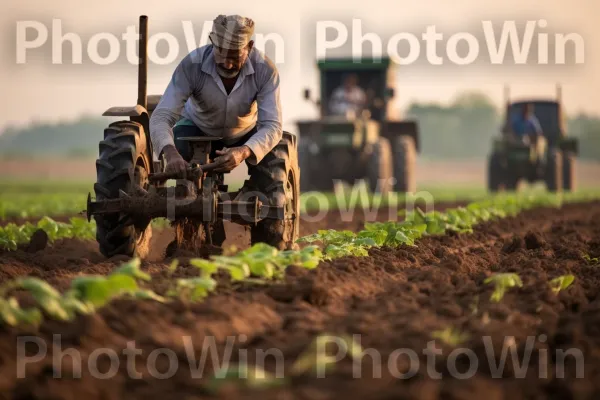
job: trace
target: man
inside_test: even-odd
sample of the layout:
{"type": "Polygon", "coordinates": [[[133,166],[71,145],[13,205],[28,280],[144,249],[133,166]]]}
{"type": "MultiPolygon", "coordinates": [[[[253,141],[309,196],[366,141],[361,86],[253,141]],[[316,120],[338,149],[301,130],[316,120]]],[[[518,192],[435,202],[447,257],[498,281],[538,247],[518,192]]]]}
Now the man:
{"type": "Polygon", "coordinates": [[[540,123],[534,114],[534,105],[527,103],[523,105],[521,113],[511,120],[511,129],[514,134],[519,140],[524,141],[527,137],[530,142],[534,142],[536,138],[542,135],[542,131],[540,123]]]}
{"type": "MultiPolygon", "coordinates": [[[[192,155],[188,143],[173,139],[194,136],[223,137],[211,144],[212,153],[210,157],[218,164],[217,172],[229,172],[245,161],[247,165],[250,178],[243,187],[244,193],[255,193],[262,203],[277,207],[293,206],[292,188],[288,181],[294,159],[290,153],[290,139],[282,130],[282,116],[280,103],[279,76],[275,65],[265,56],[253,47],[254,22],[250,19],[236,15],[229,16],[219,15],[213,22],[213,29],[209,36],[211,44],[200,47],[187,55],[177,67],[165,92],[153,113],[150,122],[150,134],[155,154],[166,157],[166,172],[174,172],[184,177],[192,155]]],[[[251,243],[265,242],[281,250],[297,248],[296,240],[299,218],[293,219],[276,219],[266,218],[251,226],[251,243]]],[[[224,232],[219,240],[224,239],[224,232]]]]}
{"type": "Polygon", "coordinates": [[[282,138],[282,122],[279,86],[280,82],[277,69],[269,59],[253,47],[254,21],[237,15],[228,16],[220,15],[213,22],[213,29],[209,36],[211,43],[193,51],[185,57],[177,67],[165,92],[153,113],[150,122],[150,134],[155,152],[159,157],[164,154],[166,161],[166,172],[178,172],[183,178],[191,156],[189,145],[176,140],[180,137],[197,136],[214,136],[223,138],[212,145],[215,162],[221,164],[216,172],[229,172],[245,161],[250,166],[257,166],[282,138]]]}
{"type": "Polygon", "coordinates": [[[331,114],[342,115],[346,115],[349,111],[357,115],[362,111],[366,104],[366,94],[358,85],[358,78],[356,74],[350,74],[345,77],[343,85],[334,90],[331,97],[329,106],[331,114]]]}

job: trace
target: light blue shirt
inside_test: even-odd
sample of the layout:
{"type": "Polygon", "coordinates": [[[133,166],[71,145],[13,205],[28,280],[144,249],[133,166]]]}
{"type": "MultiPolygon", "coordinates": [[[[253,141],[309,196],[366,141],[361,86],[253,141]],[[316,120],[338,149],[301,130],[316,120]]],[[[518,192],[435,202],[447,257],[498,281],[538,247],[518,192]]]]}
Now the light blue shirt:
{"type": "Polygon", "coordinates": [[[517,115],[519,116],[514,117],[511,126],[513,131],[517,136],[522,137],[526,135],[532,134],[536,134],[541,135],[542,131],[541,126],[537,118],[533,115],[532,115],[525,119],[522,115],[517,115]]]}
{"type": "Polygon", "coordinates": [[[251,150],[253,154],[247,161],[251,164],[257,164],[282,139],[282,118],[279,89],[280,81],[277,69],[270,59],[253,47],[240,72],[233,90],[228,95],[217,71],[213,51],[213,46],[209,44],[194,50],[183,59],[177,67],[165,92],[153,113],[150,122],[150,134],[155,154],[159,155],[166,145],[174,145],[172,128],[182,117],[191,121],[208,135],[222,137],[226,144],[232,144],[257,125],[257,132],[245,143],[251,150]]]}

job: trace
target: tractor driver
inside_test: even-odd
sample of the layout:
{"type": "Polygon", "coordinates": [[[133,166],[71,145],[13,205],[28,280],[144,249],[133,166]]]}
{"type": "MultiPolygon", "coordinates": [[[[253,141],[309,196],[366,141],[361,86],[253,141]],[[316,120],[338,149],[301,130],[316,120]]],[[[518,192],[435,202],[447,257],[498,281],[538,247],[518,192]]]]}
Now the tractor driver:
{"type": "Polygon", "coordinates": [[[155,154],[166,159],[165,172],[177,173],[184,178],[191,157],[189,144],[175,139],[182,137],[201,136],[221,137],[224,139],[213,142],[211,158],[220,165],[216,172],[229,172],[245,161],[251,167],[268,163],[272,157],[265,158],[283,138],[278,71],[272,61],[253,47],[254,20],[234,14],[230,16],[220,15],[213,22],[213,29],[209,36],[211,43],[198,48],[187,55],[176,68],[165,92],[153,113],[150,122],[150,134],[155,154]]]}
{"type": "Polygon", "coordinates": [[[337,115],[346,115],[349,111],[358,116],[366,105],[366,94],[358,85],[358,78],[356,74],[350,74],[345,77],[343,85],[335,89],[332,94],[329,106],[331,113],[337,115]]]}
{"type": "Polygon", "coordinates": [[[511,129],[514,134],[520,141],[525,141],[527,138],[531,144],[532,143],[543,134],[539,121],[534,113],[534,108],[533,104],[527,103],[522,106],[522,110],[511,122],[511,129]]]}

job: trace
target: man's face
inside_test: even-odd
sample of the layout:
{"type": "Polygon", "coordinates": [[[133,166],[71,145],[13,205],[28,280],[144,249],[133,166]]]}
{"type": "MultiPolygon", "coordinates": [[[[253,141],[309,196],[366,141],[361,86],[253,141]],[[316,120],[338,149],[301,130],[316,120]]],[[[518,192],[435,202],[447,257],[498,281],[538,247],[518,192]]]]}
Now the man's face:
{"type": "Polygon", "coordinates": [[[218,74],[225,78],[236,78],[248,57],[249,52],[252,46],[252,43],[248,43],[250,44],[241,50],[230,50],[224,49],[214,46],[214,55],[218,74]]]}
{"type": "Polygon", "coordinates": [[[357,80],[356,76],[352,75],[351,75],[347,77],[345,81],[345,86],[347,89],[351,89],[355,87],[357,84],[357,80]]]}
{"type": "Polygon", "coordinates": [[[530,116],[533,114],[533,105],[531,104],[525,104],[523,108],[523,114],[525,117],[529,117],[530,116]]]}

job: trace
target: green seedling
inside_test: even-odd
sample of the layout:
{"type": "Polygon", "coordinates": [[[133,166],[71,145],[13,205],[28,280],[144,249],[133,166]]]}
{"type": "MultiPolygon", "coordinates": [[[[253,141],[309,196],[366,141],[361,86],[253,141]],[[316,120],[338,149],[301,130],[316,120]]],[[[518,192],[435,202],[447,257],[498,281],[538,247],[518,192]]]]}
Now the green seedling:
{"type": "Polygon", "coordinates": [[[600,257],[596,257],[592,258],[589,254],[583,254],[582,257],[584,260],[588,262],[588,264],[593,265],[599,264],[600,262],[600,257]]]}
{"type": "Polygon", "coordinates": [[[515,287],[522,287],[522,282],[520,278],[517,274],[511,273],[499,273],[485,279],[484,284],[495,284],[495,289],[490,300],[494,302],[500,302],[508,289],[515,287]]]}
{"type": "Polygon", "coordinates": [[[456,330],[451,327],[445,328],[447,329],[433,331],[431,335],[432,338],[440,340],[446,344],[454,347],[464,342],[469,339],[469,335],[466,333],[459,331],[461,330],[456,330]]]}
{"type": "Polygon", "coordinates": [[[214,376],[208,381],[205,387],[210,393],[215,394],[219,393],[224,387],[231,386],[251,390],[261,390],[288,385],[289,381],[287,379],[274,376],[258,366],[250,366],[239,364],[226,367],[216,371],[214,376]]]}
{"type": "Polygon", "coordinates": [[[292,375],[302,375],[310,372],[315,373],[329,371],[334,367],[337,360],[335,355],[328,354],[327,349],[327,344],[335,344],[338,348],[337,350],[342,354],[348,355],[355,360],[360,358],[363,352],[361,346],[354,342],[353,338],[348,335],[339,335],[323,334],[316,337],[300,356],[296,360],[292,366],[290,371],[292,375]]]}
{"type": "Polygon", "coordinates": [[[556,294],[557,294],[562,290],[566,289],[567,288],[574,282],[575,278],[573,275],[564,275],[558,277],[551,280],[549,284],[551,288],[552,291],[556,294]]]}
{"type": "Polygon", "coordinates": [[[215,290],[217,283],[214,279],[205,277],[197,277],[199,278],[178,279],[176,282],[175,288],[168,291],[167,296],[174,297],[178,297],[186,301],[195,302],[204,299],[211,292],[215,290]]]}

